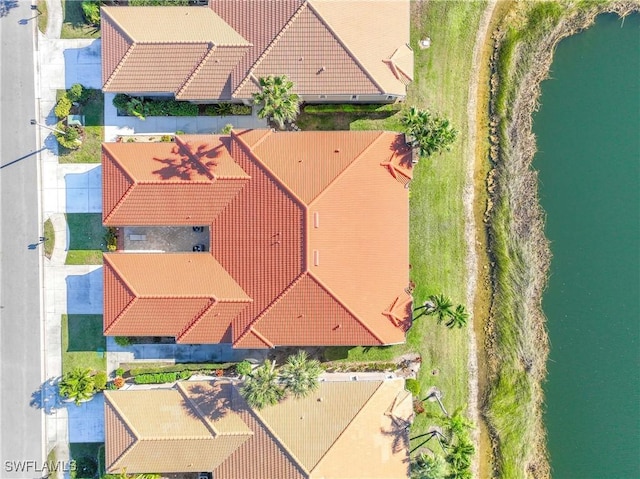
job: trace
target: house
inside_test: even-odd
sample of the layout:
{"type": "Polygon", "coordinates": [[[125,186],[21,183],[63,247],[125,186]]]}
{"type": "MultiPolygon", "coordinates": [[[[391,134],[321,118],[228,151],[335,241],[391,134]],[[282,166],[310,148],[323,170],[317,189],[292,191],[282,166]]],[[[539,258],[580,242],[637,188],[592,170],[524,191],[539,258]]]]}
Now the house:
{"type": "Polygon", "coordinates": [[[197,102],[225,101],[249,103],[253,94],[259,90],[258,78],[271,75],[287,75],[294,83],[296,92],[307,102],[392,102],[405,97],[407,84],[413,79],[413,52],[409,45],[409,0],[211,0],[209,7],[101,7],[103,92],[154,96],[171,96],[178,100],[197,102]]]}
{"type": "Polygon", "coordinates": [[[223,381],[204,382],[190,381],[177,383],[170,389],[157,389],[105,391],[105,451],[107,472],[148,473],[208,472],[216,479],[352,479],[356,478],[379,479],[407,478],[409,472],[408,427],[412,418],[412,395],[404,389],[404,379],[397,378],[384,380],[321,382],[318,390],[302,400],[290,396],[277,404],[258,411],[250,408],[241,396],[234,384],[223,381]]]}
{"type": "Polygon", "coordinates": [[[230,136],[210,135],[177,136],[171,143],[104,143],[102,148],[103,222],[127,236],[127,226],[145,226],[149,236],[160,228],[177,235],[184,229],[203,228],[209,236],[203,252],[193,252],[190,246],[170,252],[105,253],[104,258],[104,333],[113,336],[174,336],[179,343],[230,343],[236,348],[271,348],[278,346],[345,345],[383,345],[403,342],[412,317],[409,272],[408,182],[411,178],[411,153],[402,134],[376,131],[276,132],[269,130],[233,131],[230,136]]]}

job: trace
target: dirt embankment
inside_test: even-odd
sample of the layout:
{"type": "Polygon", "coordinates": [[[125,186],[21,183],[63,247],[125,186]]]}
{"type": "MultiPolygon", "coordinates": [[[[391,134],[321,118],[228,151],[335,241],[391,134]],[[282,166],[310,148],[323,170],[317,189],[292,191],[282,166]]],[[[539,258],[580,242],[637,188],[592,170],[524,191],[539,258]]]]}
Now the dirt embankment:
{"type": "MultiPolygon", "coordinates": [[[[537,174],[530,168],[536,149],[535,137],[532,131],[532,114],[537,110],[540,92],[540,84],[548,75],[556,45],[564,38],[588,28],[600,13],[616,13],[622,16],[640,9],[640,5],[634,1],[620,1],[574,9],[566,8],[558,22],[541,36],[536,37],[535,44],[523,44],[524,39],[515,48],[513,67],[510,71],[513,78],[498,78],[499,51],[510,22],[518,22],[521,18],[507,16],[502,26],[494,33],[495,45],[492,57],[492,75],[491,79],[492,109],[490,138],[492,143],[490,154],[494,169],[490,172],[487,182],[489,198],[485,220],[488,224],[493,296],[490,318],[486,330],[487,369],[489,388],[496,387],[498,378],[506,371],[521,371],[526,377],[531,389],[530,403],[519,409],[531,415],[527,429],[519,440],[528,442],[527,454],[518,465],[524,467],[523,476],[538,478],[550,477],[544,424],[542,418],[543,393],[542,384],[546,376],[546,364],[549,347],[544,315],[541,306],[542,294],[546,284],[551,255],[547,240],[544,235],[544,213],[539,204],[537,174]],[[517,361],[508,364],[498,321],[505,319],[502,309],[508,307],[510,315],[515,316],[517,340],[509,346],[516,348],[517,361]],[[515,93],[502,116],[495,111],[496,97],[503,81],[515,82],[515,93]],[[499,254],[496,240],[498,227],[503,228],[504,241],[499,254]],[[500,262],[507,262],[505,251],[508,255],[511,271],[505,273],[500,262]],[[504,300],[508,296],[513,303],[507,307],[504,300]]],[[[494,459],[494,476],[504,477],[505,446],[499,424],[495,417],[496,411],[483,410],[489,419],[494,459]]]]}

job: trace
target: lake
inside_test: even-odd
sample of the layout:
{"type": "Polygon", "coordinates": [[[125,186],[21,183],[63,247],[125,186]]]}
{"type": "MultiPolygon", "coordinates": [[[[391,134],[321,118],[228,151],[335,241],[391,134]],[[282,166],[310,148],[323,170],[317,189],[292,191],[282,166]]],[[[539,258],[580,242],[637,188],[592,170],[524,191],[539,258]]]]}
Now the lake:
{"type": "Polygon", "coordinates": [[[546,403],[545,422],[548,433],[548,448],[554,478],[605,479],[640,478],[640,15],[635,14],[623,20],[613,15],[600,15],[594,27],[561,41],[555,55],[549,80],[542,83],[541,108],[534,118],[534,130],[539,144],[533,167],[539,171],[541,203],[547,215],[546,230],[553,254],[549,283],[543,299],[551,346],[548,368],[548,381],[545,385],[546,403]]]}

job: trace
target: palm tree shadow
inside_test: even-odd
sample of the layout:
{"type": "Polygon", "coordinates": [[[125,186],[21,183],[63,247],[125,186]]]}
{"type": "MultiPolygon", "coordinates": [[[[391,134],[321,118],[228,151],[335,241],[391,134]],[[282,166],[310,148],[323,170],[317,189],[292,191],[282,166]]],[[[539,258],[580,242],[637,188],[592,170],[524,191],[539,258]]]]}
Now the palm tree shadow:
{"type": "Polygon", "coordinates": [[[220,420],[232,413],[238,413],[246,410],[246,404],[241,401],[233,401],[233,385],[220,381],[203,383],[195,383],[187,384],[183,386],[186,392],[182,402],[184,408],[192,417],[213,422],[220,420]]]}
{"type": "Polygon", "coordinates": [[[9,11],[14,8],[18,6],[18,0],[0,0],[0,18],[4,17],[9,15],[9,11]]]}
{"type": "Polygon", "coordinates": [[[213,171],[218,164],[216,160],[222,153],[222,148],[225,148],[224,144],[213,147],[206,144],[200,144],[193,149],[190,144],[176,144],[172,149],[171,156],[164,158],[158,158],[154,157],[153,160],[164,165],[163,167],[152,172],[154,174],[165,180],[177,179],[187,181],[213,179],[213,171]]]}
{"type": "Polygon", "coordinates": [[[60,381],[60,377],[46,379],[37,390],[32,393],[30,403],[30,407],[38,409],[42,409],[45,414],[50,415],[55,413],[59,409],[66,408],[66,403],[63,402],[59,394],[58,385],[60,381]]]}
{"type": "MultiPolygon", "coordinates": [[[[392,436],[392,450],[395,455],[404,451],[408,451],[410,442],[409,433],[409,428],[411,425],[411,421],[407,419],[392,415],[390,416],[391,424],[387,430],[381,428],[381,434],[385,436],[392,436]]],[[[407,454],[403,462],[410,462],[409,454],[407,454]]]]}

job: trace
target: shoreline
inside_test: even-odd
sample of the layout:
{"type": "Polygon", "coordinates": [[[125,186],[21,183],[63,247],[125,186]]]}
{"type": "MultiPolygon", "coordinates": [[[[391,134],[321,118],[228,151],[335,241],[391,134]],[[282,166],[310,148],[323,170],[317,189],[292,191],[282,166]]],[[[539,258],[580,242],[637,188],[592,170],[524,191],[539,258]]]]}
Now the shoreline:
{"type": "MultiPolygon", "coordinates": [[[[532,130],[533,114],[537,109],[543,80],[548,78],[556,46],[562,39],[582,31],[591,26],[599,14],[614,13],[622,17],[640,9],[637,2],[622,0],[606,4],[584,6],[573,9],[563,4],[556,4],[563,10],[551,25],[540,27],[542,31],[514,41],[512,46],[514,60],[506,79],[499,76],[505,72],[501,50],[508,41],[510,23],[517,25],[531,12],[514,8],[494,34],[495,43],[492,55],[490,137],[492,141],[491,153],[492,169],[487,180],[489,199],[485,220],[489,238],[489,255],[492,268],[491,275],[492,303],[487,327],[486,344],[488,384],[483,412],[489,426],[494,460],[494,475],[509,477],[507,471],[517,472],[517,477],[548,478],[551,474],[546,443],[546,431],[542,416],[544,401],[543,383],[546,378],[546,365],[549,348],[545,317],[542,308],[542,295],[547,283],[551,254],[548,241],[544,234],[544,212],[539,203],[537,173],[530,168],[536,152],[536,141],[532,130]],[[508,410],[499,402],[495,388],[504,386],[505,375],[513,375],[515,386],[527,388],[525,399],[529,404],[515,404],[518,413],[532,415],[527,419],[521,417],[521,436],[516,439],[528,445],[523,448],[506,443],[514,438],[504,434],[501,414],[508,410]],[[514,453],[525,452],[524,457],[505,457],[506,446],[512,447],[514,453]],[[509,319],[514,329],[508,331],[502,323],[509,319]],[[508,91],[510,82],[516,84],[513,91],[508,91]],[[507,334],[517,334],[514,341],[507,334]],[[514,346],[517,351],[506,351],[514,346]]],[[[522,398],[512,398],[515,403],[522,398]]]]}

